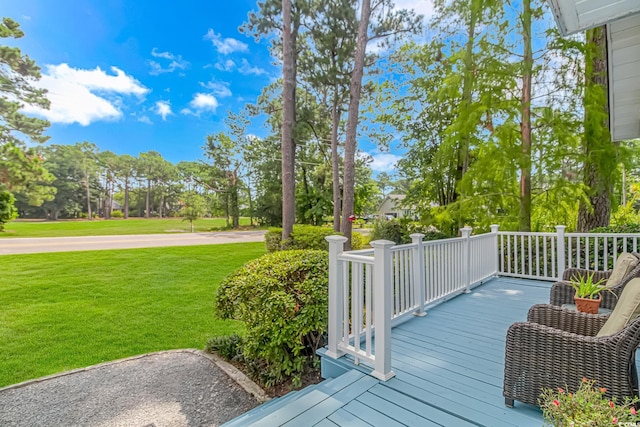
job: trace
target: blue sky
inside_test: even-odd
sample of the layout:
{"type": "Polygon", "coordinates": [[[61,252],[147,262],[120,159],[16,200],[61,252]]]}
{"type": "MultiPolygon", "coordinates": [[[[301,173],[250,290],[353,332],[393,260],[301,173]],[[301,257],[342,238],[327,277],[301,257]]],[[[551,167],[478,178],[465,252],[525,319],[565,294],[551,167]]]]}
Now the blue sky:
{"type": "MultiPolygon", "coordinates": [[[[101,149],[134,154],[152,149],[160,152],[170,161],[199,159],[206,135],[222,129],[222,122],[228,110],[238,111],[248,102],[254,102],[262,87],[279,76],[280,70],[273,65],[265,44],[258,44],[237,31],[256,1],[236,0],[221,2],[172,1],[162,0],[153,2],[83,0],[71,1],[23,0],[3,5],[2,15],[11,17],[19,22],[26,35],[14,43],[41,65],[44,76],[40,84],[49,89],[52,108],[43,114],[53,123],[48,132],[51,137],[50,143],[60,144],[86,140],[96,143],[101,149]]],[[[251,132],[260,135],[266,131],[258,124],[251,132]]]]}
{"type": "MultiPolygon", "coordinates": [[[[52,105],[48,112],[26,108],[28,112],[45,116],[52,124],[49,129],[50,143],[64,144],[87,140],[95,143],[103,150],[136,155],[154,149],[172,162],[200,159],[206,135],[224,129],[223,121],[228,111],[240,111],[246,103],[254,103],[262,88],[281,76],[281,70],[269,55],[266,41],[260,44],[238,32],[238,27],[246,20],[248,12],[256,8],[256,0],[202,1],[60,0],[23,0],[3,3],[2,15],[18,20],[26,36],[14,42],[6,39],[2,42],[18,46],[42,67],[43,77],[38,84],[48,89],[52,105]]],[[[387,170],[396,158],[395,154],[377,153],[374,147],[362,146],[375,158],[374,169],[387,170]]],[[[428,0],[400,0],[398,6],[415,7],[422,13],[429,12],[431,6],[428,0]]],[[[248,132],[265,137],[267,132],[259,119],[248,132]]]]}

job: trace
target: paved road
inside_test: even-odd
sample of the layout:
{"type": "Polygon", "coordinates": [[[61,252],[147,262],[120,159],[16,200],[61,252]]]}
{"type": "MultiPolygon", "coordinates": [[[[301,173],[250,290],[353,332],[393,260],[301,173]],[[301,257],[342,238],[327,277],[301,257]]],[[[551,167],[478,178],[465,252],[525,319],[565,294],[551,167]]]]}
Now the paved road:
{"type": "Polygon", "coordinates": [[[264,241],[265,230],[247,231],[199,233],[131,235],[103,236],[62,237],[54,238],[10,238],[0,239],[0,255],[51,252],[57,252],[91,250],[140,248],[153,247],[180,246],[247,242],[259,242],[264,241]]]}

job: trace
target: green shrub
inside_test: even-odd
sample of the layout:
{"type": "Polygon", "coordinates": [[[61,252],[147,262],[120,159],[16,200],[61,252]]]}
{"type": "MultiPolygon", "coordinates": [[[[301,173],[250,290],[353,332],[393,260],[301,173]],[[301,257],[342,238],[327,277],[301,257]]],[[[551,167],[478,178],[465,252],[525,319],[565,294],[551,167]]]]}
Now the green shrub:
{"type": "Polygon", "coordinates": [[[233,360],[237,361],[242,360],[242,339],[239,335],[233,334],[235,335],[221,336],[211,338],[206,345],[206,350],[212,353],[215,353],[227,360],[233,360]]]}
{"type": "Polygon", "coordinates": [[[388,220],[381,218],[375,221],[371,235],[371,241],[378,240],[389,240],[399,244],[411,243],[411,234],[420,233],[425,236],[422,240],[434,240],[443,239],[451,237],[445,233],[439,231],[430,225],[428,226],[417,222],[396,219],[388,220]]]}
{"type": "Polygon", "coordinates": [[[268,252],[273,252],[281,250],[297,249],[301,250],[305,249],[314,250],[328,250],[328,243],[324,238],[331,235],[342,234],[335,231],[331,228],[307,225],[294,225],[292,234],[289,240],[283,244],[281,238],[282,232],[282,228],[269,228],[265,236],[266,247],[268,252]]]}
{"type": "Polygon", "coordinates": [[[282,229],[280,228],[273,227],[268,229],[265,235],[265,241],[267,252],[272,253],[283,249],[281,247],[282,235],[282,229]]]}
{"type": "Polygon", "coordinates": [[[5,224],[17,217],[17,211],[14,204],[15,203],[15,199],[12,193],[8,191],[0,191],[0,231],[3,231],[5,227],[5,224]]]}
{"type": "Polygon", "coordinates": [[[357,250],[362,249],[366,246],[367,246],[370,240],[368,236],[365,236],[357,232],[353,232],[352,235],[352,239],[351,243],[352,247],[353,250],[357,250]]]}
{"type": "Polygon", "coordinates": [[[114,218],[124,218],[124,213],[122,211],[118,210],[115,210],[111,212],[111,217],[114,218]]]}
{"type": "Polygon", "coordinates": [[[607,227],[600,227],[590,230],[590,233],[640,233],[640,224],[635,224],[631,223],[629,224],[612,225],[607,227]]]}
{"type": "Polygon", "coordinates": [[[301,375],[308,367],[317,363],[316,350],[324,345],[324,336],[327,326],[328,300],[328,257],[326,251],[310,250],[289,250],[271,253],[248,263],[226,278],[220,285],[216,300],[216,307],[220,316],[235,319],[244,323],[246,331],[241,347],[244,360],[253,371],[260,374],[260,378],[268,387],[290,378],[299,386],[301,375]]]}

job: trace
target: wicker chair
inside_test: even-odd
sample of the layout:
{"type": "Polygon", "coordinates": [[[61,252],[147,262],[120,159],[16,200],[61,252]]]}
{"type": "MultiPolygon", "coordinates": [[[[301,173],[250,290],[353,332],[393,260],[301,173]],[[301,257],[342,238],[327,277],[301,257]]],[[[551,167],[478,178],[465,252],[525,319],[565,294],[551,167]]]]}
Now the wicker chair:
{"type": "MultiPolygon", "coordinates": [[[[574,300],[575,290],[570,286],[569,281],[576,277],[583,277],[589,274],[594,274],[594,280],[597,281],[603,279],[607,280],[610,276],[613,270],[601,271],[597,271],[575,268],[570,268],[564,271],[561,282],[557,282],[552,286],[550,294],[550,305],[561,306],[564,304],[573,304],[574,300]]],[[[626,275],[618,285],[610,288],[610,292],[605,292],[599,293],[602,299],[600,307],[610,309],[614,308],[621,293],[624,288],[629,281],[634,278],[640,277],[640,262],[636,267],[626,275]]],[[[633,255],[640,259],[640,253],[633,253],[633,255]]]]}
{"type": "Polygon", "coordinates": [[[638,395],[638,381],[635,363],[635,351],[640,342],[640,316],[615,335],[599,337],[595,336],[607,319],[608,315],[593,315],[566,310],[555,306],[540,304],[532,307],[528,314],[528,321],[514,323],[509,329],[507,334],[503,393],[506,405],[511,408],[516,400],[537,406],[542,389],[564,387],[570,390],[577,390],[583,377],[595,380],[597,385],[607,389],[606,396],[621,399],[638,395]]]}

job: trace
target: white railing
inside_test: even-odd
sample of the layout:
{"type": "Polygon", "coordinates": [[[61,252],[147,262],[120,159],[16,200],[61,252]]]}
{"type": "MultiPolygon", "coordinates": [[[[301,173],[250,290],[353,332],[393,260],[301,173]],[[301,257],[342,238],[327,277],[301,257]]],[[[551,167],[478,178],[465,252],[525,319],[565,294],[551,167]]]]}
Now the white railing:
{"type": "Polygon", "coordinates": [[[412,234],[412,244],[396,245],[392,242],[383,240],[371,242],[372,250],[343,252],[344,236],[328,236],[330,265],[329,276],[329,339],[327,355],[334,358],[347,354],[353,355],[356,363],[364,362],[374,367],[373,376],[383,380],[391,378],[394,374],[391,370],[391,326],[409,315],[425,315],[424,307],[462,292],[468,292],[473,285],[497,274],[497,225],[490,234],[471,237],[471,228],[461,229],[462,237],[457,238],[423,242],[423,234],[412,234]]]}
{"type": "Polygon", "coordinates": [[[499,274],[505,276],[549,280],[560,280],[566,268],[579,268],[602,271],[613,268],[619,254],[623,252],[637,252],[640,239],[640,234],[586,233],[565,233],[565,226],[556,226],[556,233],[504,232],[499,232],[498,250],[499,264],[499,274]]]}
{"type": "Polygon", "coordinates": [[[470,289],[488,278],[498,275],[545,280],[559,280],[566,268],[577,267],[598,270],[611,269],[620,252],[637,252],[640,234],[605,234],[565,233],[565,226],[556,226],[556,233],[500,232],[497,225],[492,225],[490,233],[472,236],[470,227],[461,228],[461,237],[424,242],[422,234],[411,234],[412,244],[396,245],[392,241],[381,240],[370,242],[373,249],[343,252],[345,236],[327,236],[329,244],[329,321],[327,356],[337,358],[345,354],[353,355],[356,363],[363,362],[374,367],[372,375],[385,381],[394,376],[391,367],[391,326],[410,315],[424,315],[426,306],[434,304],[470,289]]]}

